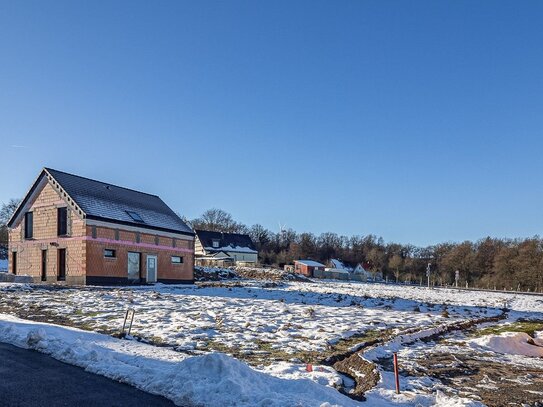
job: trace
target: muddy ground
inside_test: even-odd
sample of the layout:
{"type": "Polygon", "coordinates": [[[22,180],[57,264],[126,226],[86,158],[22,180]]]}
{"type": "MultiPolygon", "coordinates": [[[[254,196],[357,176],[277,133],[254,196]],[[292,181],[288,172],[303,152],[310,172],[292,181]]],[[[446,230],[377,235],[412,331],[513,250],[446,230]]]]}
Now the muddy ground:
{"type": "Polygon", "coordinates": [[[416,376],[427,376],[438,379],[444,384],[458,391],[458,395],[479,400],[490,407],[531,406],[543,407],[543,370],[503,363],[491,359],[492,354],[488,354],[473,352],[472,354],[462,353],[457,354],[447,353],[431,353],[420,359],[416,360],[418,367],[415,369],[405,370],[401,373],[416,376]]]}

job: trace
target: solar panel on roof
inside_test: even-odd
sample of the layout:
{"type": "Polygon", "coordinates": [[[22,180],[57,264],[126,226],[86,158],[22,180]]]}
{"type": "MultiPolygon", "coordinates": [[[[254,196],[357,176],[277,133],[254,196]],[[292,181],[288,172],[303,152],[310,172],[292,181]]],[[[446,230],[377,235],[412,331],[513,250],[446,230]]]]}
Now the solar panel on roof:
{"type": "Polygon", "coordinates": [[[185,234],[192,233],[192,229],[170,208],[157,196],[74,175],[52,169],[46,169],[51,175],[89,218],[99,218],[109,221],[137,224],[141,227],[160,228],[185,234]],[[135,212],[137,219],[133,216],[127,212],[135,212]]]}
{"type": "Polygon", "coordinates": [[[144,223],[144,221],[138,213],[131,211],[126,211],[127,213],[134,221],[144,223]]]}

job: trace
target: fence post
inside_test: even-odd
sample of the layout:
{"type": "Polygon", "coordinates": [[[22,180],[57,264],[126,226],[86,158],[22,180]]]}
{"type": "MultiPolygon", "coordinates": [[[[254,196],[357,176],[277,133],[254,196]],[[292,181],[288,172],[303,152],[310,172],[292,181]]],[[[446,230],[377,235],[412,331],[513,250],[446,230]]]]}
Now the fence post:
{"type": "Polygon", "coordinates": [[[127,308],[122,328],[122,335],[125,336],[125,331],[128,319],[130,318],[129,324],[128,327],[128,331],[127,335],[130,335],[131,330],[134,318],[135,312],[134,308],[127,308]]]}
{"type": "Polygon", "coordinates": [[[398,362],[397,357],[397,353],[395,352],[393,353],[394,371],[395,377],[396,393],[399,394],[400,394],[399,375],[398,362]]]}

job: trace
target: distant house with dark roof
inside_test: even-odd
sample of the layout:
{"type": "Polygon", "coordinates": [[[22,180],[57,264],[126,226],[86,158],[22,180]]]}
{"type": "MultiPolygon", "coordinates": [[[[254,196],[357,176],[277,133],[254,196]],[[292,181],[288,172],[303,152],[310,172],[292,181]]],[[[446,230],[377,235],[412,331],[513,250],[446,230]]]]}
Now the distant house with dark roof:
{"type": "Polygon", "coordinates": [[[258,261],[258,253],[249,235],[245,234],[229,233],[199,230],[195,230],[196,235],[195,248],[196,264],[203,266],[217,266],[240,265],[255,265],[258,261]]]}
{"type": "Polygon", "coordinates": [[[175,283],[193,282],[194,249],[194,232],[157,196],[70,174],[44,167],[8,223],[9,233],[9,273],[31,276],[34,282],[82,284],[152,283],[156,282],[175,283]]]}

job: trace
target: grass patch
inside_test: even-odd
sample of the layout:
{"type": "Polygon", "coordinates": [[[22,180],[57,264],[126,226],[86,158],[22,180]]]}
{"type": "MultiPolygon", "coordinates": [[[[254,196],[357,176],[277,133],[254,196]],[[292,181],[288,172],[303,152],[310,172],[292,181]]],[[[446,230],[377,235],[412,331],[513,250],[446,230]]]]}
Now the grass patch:
{"type": "Polygon", "coordinates": [[[494,335],[498,335],[502,333],[509,332],[523,332],[533,337],[535,331],[543,331],[543,320],[520,320],[510,324],[502,324],[496,325],[478,330],[474,332],[474,336],[494,335]]]}
{"type": "Polygon", "coordinates": [[[360,344],[374,341],[374,340],[386,338],[392,334],[392,330],[388,329],[380,330],[375,329],[373,330],[368,330],[361,334],[356,334],[352,336],[347,338],[341,339],[335,344],[331,346],[331,355],[341,354],[350,352],[351,349],[360,344]]]}
{"type": "Polygon", "coordinates": [[[273,347],[273,343],[261,340],[254,341],[256,347],[250,351],[245,351],[241,350],[237,347],[230,347],[218,341],[210,340],[205,346],[198,349],[199,350],[222,352],[244,361],[253,366],[261,365],[268,365],[276,361],[289,361],[293,359],[298,359],[304,363],[318,363],[323,357],[323,353],[316,351],[305,351],[287,352],[281,348],[273,347]]]}
{"type": "Polygon", "coordinates": [[[390,335],[393,331],[388,330],[372,330],[340,340],[336,343],[328,346],[328,349],[320,351],[303,350],[299,350],[292,352],[287,352],[281,347],[274,347],[274,343],[258,339],[254,341],[255,348],[249,351],[245,351],[241,350],[237,347],[231,347],[213,339],[208,341],[205,346],[200,346],[197,350],[222,352],[244,361],[251,365],[256,366],[261,364],[268,365],[277,361],[286,361],[297,360],[301,363],[322,364],[331,364],[330,360],[335,360],[342,359],[351,354],[353,348],[360,344],[384,338],[390,335]]]}

